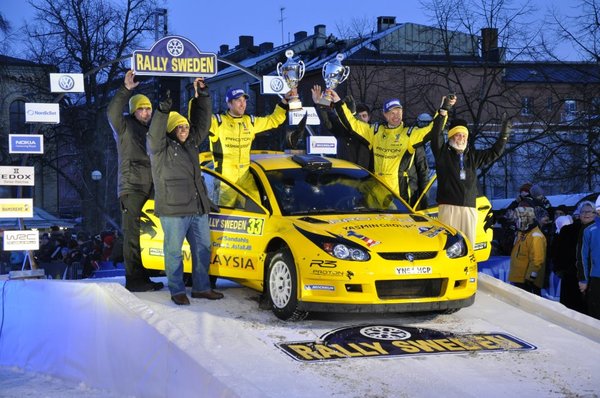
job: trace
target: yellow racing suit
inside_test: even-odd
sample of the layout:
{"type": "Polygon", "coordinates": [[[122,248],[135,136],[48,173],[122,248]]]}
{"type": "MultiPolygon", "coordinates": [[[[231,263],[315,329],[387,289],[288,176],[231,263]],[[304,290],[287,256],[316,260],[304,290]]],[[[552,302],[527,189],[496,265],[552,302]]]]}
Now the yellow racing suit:
{"type": "MultiPolygon", "coordinates": [[[[210,147],[213,157],[215,170],[219,172],[225,177],[250,193],[253,197],[258,198],[259,194],[254,179],[249,171],[251,146],[256,134],[276,128],[285,121],[287,112],[286,105],[278,104],[272,114],[262,117],[256,117],[249,115],[234,117],[227,112],[223,114],[213,115],[210,127],[210,147]]],[[[228,205],[227,200],[221,198],[221,205],[228,205]]]]}
{"type": "Polygon", "coordinates": [[[344,125],[349,126],[352,131],[367,140],[370,144],[373,154],[373,172],[381,179],[398,195],[400,195],[400,187],[399,180],[401,172],[400,169],[400,163],[406,151],[412,154],[416,145],[420,144],[431,130],[433,122],[424,127],[414,127],[409,137],[407,133],[410,127],[405,126],[403,123],[393,129],[384,124],[380,125],[376,123],[370,124],[354,117],[348,107],[342,100],[335,104],[336,113],[344,125]]]}

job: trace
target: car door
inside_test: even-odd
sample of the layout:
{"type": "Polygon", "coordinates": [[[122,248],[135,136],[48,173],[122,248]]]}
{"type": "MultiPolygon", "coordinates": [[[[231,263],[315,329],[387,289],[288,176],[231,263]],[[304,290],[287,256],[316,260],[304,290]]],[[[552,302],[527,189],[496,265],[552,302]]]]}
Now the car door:
{"type": "Polygon", "coordinates": [[[255,280],[262,280],[265,244],[264,240],[265,224],[268,218],[268,212],[247,193],[225,180],[218,174],[211,171],[204,171],[203,174],[209,197],[218,208],[211,211],[209,218],[209,225],[211,233],[211,252],[210,273],[217,276],[236,279],[255,280]]]}
{"type": "MultiPolygon", "coordinates": [[[[476,207],[478,213],[476,235],[476,241],[474,244],[474,251],[477,262],[485,261],[489,258],[491,250],[491,243],[493,236],[493,232],[491,225],[493,216],[491,203],[487,197],[483,195],[478,195],[476,202],[476,207]]],[[[439,210],[436,198],[437,192],[437,175],[434,174],[431,178],[426,187],[414,206],[415,209],[420,209],[422,204],[426,204],[426,207],[416,212],[425,214],[433,218],[438,218],[438,214],[439,210]]]]}

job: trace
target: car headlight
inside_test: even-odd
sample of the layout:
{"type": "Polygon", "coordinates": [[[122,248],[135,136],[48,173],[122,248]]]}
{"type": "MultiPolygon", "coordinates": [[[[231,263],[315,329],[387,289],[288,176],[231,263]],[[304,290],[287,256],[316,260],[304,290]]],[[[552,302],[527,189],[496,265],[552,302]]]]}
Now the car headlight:
{"type": "Polygon", "coordinates": [[[323,248],[327,253],[339,259],[345,260],[356,261],[368,261],[370,257],[369,253],[362,249],[344,244],[340,243],[324,243],[323,248]]]}
{"type": "Polygon", "coordinates": [[[448,258],[457,258],[465,256],[468,252],[466,242],[460,233],[449,237],[446,243],[445,248],[448,258]]]}

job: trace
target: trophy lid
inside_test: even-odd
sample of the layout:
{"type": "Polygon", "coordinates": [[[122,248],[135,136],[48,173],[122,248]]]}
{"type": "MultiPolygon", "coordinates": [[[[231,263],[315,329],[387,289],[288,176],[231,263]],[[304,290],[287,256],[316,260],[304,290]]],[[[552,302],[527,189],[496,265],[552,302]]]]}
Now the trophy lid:
{"type": "Polygon", "coordinates": [[[294,51],[290,49],[286,50],[285,54],[287,58],[292,58],[294,54],[294,51]]]}

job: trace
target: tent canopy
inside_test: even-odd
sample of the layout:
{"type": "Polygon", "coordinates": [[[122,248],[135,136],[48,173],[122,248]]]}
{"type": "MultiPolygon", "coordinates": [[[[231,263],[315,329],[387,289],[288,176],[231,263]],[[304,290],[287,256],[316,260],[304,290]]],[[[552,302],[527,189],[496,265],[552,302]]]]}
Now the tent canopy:
{"type": "MultiPolygon", "coordinates": [[[[55,216],[42,209],[43,208],[34,207],[32,218],[21,218],[26,229],[46,229],[55,226],[66,228],[73,228],[76,223],[72,220],[62,219],[55,216]]],[[[19,222],[18,218],[0,218],[0,229],[5,230],[14,230],[19,229],[19,222]]]]}

